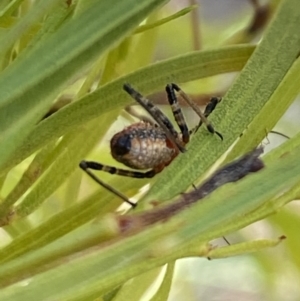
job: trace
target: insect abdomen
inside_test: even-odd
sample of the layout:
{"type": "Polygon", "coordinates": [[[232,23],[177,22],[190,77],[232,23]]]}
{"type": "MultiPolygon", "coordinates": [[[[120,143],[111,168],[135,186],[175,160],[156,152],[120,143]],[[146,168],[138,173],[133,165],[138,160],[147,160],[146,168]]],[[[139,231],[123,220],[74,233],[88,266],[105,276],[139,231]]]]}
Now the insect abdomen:
{"type": "Polygon", "coordinates": [[[169,164],[177,154],[177,152],[173,145],[169,143],[165,133],[160,127],[148,123],[140,122],[127,127],[122,131],[114,135],[111,140],[111,153],[114,159],[129,167],[140,170],[145,169],[154,169],[157,167],[163,167],[169,164]]]}

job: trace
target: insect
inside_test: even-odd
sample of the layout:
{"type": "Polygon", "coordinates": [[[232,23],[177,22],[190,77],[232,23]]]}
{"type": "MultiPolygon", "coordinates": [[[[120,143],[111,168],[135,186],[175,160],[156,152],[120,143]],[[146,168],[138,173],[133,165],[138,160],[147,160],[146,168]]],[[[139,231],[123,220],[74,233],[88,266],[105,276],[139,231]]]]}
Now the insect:
{"type": "Polygon", "coordinates": [[[166,86],[167,97],[173,113],[176,122],[181,132],[177,132],[171,122],[162,111],[149,100],[143,96],[130,85],[126,83],[122,88],[143,107],[153,119],[153,121],[148,118],[140,121],[129,126],[114,135],[110,141],[111,154],[114,159],[135,170],[120,169],[112,166],[108,166],[97,162],[82,160],[79,166],[92,178],[99,184],[115,194],[132,206],[136,206],[119,192],[95,176],[90,170],[101,170],[113,174],[137,178],[151,178],[168,166],[180,152],[185,152],[185,145],[189,142],[191,134],[196,132],[204,122],[209,132],[217,135],[223,140],[222,135],[215,130],[207,118],[214,109],[221,99],[216,97],[212,98],[206,108],[203,114],[199,107],[181,90],[179,86],[173,83],[166,86]],[[187,102],[200,118],[199,124],[191,130],[189,130],[177,99],[176,92],[187,102]],[[137,170],[148,170],[143,172],[137,170]]]}

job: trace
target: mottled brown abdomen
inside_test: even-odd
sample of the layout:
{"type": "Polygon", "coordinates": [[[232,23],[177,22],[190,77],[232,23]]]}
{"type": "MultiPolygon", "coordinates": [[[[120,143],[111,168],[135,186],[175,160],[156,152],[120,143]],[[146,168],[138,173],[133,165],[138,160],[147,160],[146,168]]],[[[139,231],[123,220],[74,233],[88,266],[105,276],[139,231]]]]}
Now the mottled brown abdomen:
{"type": "Polygon", "coordinates": [[[167,165],[176,157],[178,153],[166,136],[165,132],[159,127],[149,123],[139,122],[127,127],[122,131],[114,135],[110,141],[111,149],[111,153],[114,159],[129,167],[140,170],[147,169],[163,169],[163,167],[167,165]]]}

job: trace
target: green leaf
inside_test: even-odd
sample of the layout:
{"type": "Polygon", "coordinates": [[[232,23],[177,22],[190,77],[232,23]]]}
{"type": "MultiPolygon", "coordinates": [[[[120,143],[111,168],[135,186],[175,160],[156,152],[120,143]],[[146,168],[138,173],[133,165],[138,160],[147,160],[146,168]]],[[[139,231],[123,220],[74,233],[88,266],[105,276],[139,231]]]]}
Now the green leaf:
{"type": "MultiPolygon", "coordinates": [[[[270,98],[298,56],[300,51],[300,37],[297,22],[300,17],[300,10],[294,8],[298,0],[287,0],[282,2],[275,18],[266,31],[262,40],[247,63],[240,75],[225,96],[220,104],[210,118],[213,124],[224,137],[224,141],[220,141],[218,137],[210,135],[205,128],[200,129],[195,135],[193,141],[189,144],[187,152],[178,156],[166,170],[157,176],[157,181],[151,188],[145,200],[158,200],[162,201],[173,197],[178,194],[183,192],[219,159],[239,137],[242,132],[246,129],[270,98]]],[[[286,108],[281,108],[282,112],[286,108]]]]}
{"type": "MultiPolygon", "coordinates": [[[[8,261],[33,250],[40,248],[65,235],[80,226],[88,222],[94,218],[116,210],[120,204],[120,200],[116,197],[112,199],[111,193],[102,188],[100,190],[80,202],[73,205],[67,209],[58,213],[37,227],[16,238],[8,245],[0,250],[0,262],[8,261]]],[[[123,181],[118,178],[108,183],[125,193],[131,188],[136,186],[135,193],[139,186],[145,183],[143,180],[137,179],[130,181],[123,181]]],[[[108,233],[104,233],[98,232],[97,237],[98,242],[115,234],[108,226],[108,233]]],[[[68,250],[78,248],[77,244],[76,246],[67,246],[68,250]]],[[[54,258],[61,255],[60,251],[58,255],[53,254],[54,258]]],[[[84,245],[88,244],[82,239],[83,246],[84,245]]],[[[26,266],[23,262],[22,267],[26,266]]],[[[65,253],[64,249],[61,253],[65,253]]]]}
{"type": "Polygon", "coordinates": [[[264,138],[267,132],[273,128],[300,92],[300,86],[297,84],[300,80],[300,59],[298,58],[291,67],[283,79],[266,104],[255,117],[243,135],[235,145],[226,159],[226,162],[229,162],[238,156],[249,151],[259,144],[264,138]]]}
{"type": "Polygon", "coordinates": [[[168,263],[167,269],[162,283],[161,284],[158,290],[155,294],[150,300],[151,301],[167,301],[168,299],[171,287],[173,276],[175,264],[175,262],[170,262],[172,263],[168,263]]]}
{"type": "Polygon", "coordinates": [[[5,8],[0,11],[0,18],[1,20],[8,16],[9,16],[14,12],[24,0],[12,0],[5,8]]]}
{"type": "Polygon", "coordinates": [[[237,71],[242,68],[253,51],[254,46],[231,46],[216,50],[212,50],[192,53],[168,60],[157,63],[139,70],[105,85],[101,88],[64,108],[40,123],[35,127],[26,141],[16,152],[5,165],[5,169],[11,168],[18,163],[53,139],[58,138],[74,128],[83,124],[94,118],[98,117],[107,112],[118,107],[122,107],[132,101],[122,89],[124,82],[129,82],[141,91],[145,95],[163,88],[169,82],[184,82],[200,78],[227,72],[237,71]]]}
{"type": "Polygon", "coordinates": [[[197,8],[197,5],[193,5],[185,8],[170,16],[162,19],[158,21],[151,24],[143,25],[140,26],[135,30],[134,34],[142,33],[143,32],[154,28],[162,25],[176,19],[185,15],[192,11],[192,10],[197,8]]]}
{"type": "MultiPolygon", "coordinates": [[[[18,40],[21,36],[33,26],[37,23],[40,22],[43,16],[50,11],[62,1],[60,0],[46,0],[38,3],[32,6],[30,11],[22,18],[20,18],[16,25],[7,32],[3,38],[1,42],[0,57],[11,48],[18,40]]],[[[11,9],[16,9],[16,7],[20,5],[20,1],[14,1],[11,5],[7,6],[5,11],[3,11],[3,15],[11,12],[10,8],[11,9]]]]}
{"type": "Polygon", "coordinates": [[[236,244],[213,249],[209,252],[208,257],[211,259],[216,259],[229,257],[259,251],[263,249],[277,246],[277,245],[283,241],[286,237],[285,238],[284,236],[277,239],[263,239],[247,242],[240,243],[236,244]]]}
{"type": "MultiPolygon", "coordinates": [[[[130,278],[137,276],[143,271],[149,270],[181,257],[190,255],[191,251],[183,254],[182,249],[187,243],[196,239],[200,242],[210,240],[236,230],[237,226],[233,225],[230,230],[222,227],[234,219],[243,220],[246,213],[257,209],[269,199],[279,194],[300,181],[300,165],[294,164],[295,160],[299,160],[299,149],[296,149],[280,161],[275,162],[260,172],[241,180],[238,185],[230,184],[223,187],[201,202],[196,203],[191,210],[186,210],[177,216],[160,225],[155,225],[141,232],[122,239],[109,246],[103,247],[99,246],[57,262],[55,268],[33,277],[29,286],[25,287],[12,286],[2,289],[2,300],[11,300],[15,301],[34,298],[37,294],[41,299],[51,295],[53,299],[64,300],[82,300],[98,296],[107,292],[130,278]],[[63,266],[58,264],[64,262],[63,266]]],[[[2,273],[9,267],[2,266],[2,273]]],[[[248,223],[254,222],[248,219],[248,223]]],[[[16,259],[21,262],[21,258],[16,259]]]]}
{"type": "Polygon", "coordinates": [[[163,0],[141,1],[127,0],[120,3],[116,6],[112,6],[110,1],[106,0],[100,2],[82,12],[77,18],[69,20],[58,29],[56,33],[45,39],[24,56],[18,59],[3,72],[0,81],[0,134],[2,147],[0,151],[0,166],[2,166],[9,157],[12,151],[16,150],[37,122],[45,113],[53,99],[70,78],[106,50],[123,37],[138,24],[151,12],[164,2],[163,0]],[[49,48],[54,50],[49,52],[49,48]]]}
{"type": "MultiPolygon", "coordinates": [[[[138,300],[145,286],[151,282],[151,271],[179,258],[195,256],[226,256],[259,250],[267,245],[272,246],[279,241],[265,240],[249,242],[211,251],[210,240],[228,234],[276,212],[284,205],[300,194],[300,173],[299,158],[300,134],[265,156],[265,169],[247,177],[238,182],[225,185],[206,198],[163,222],[145,227],[141,226],[133,233],[122,234],[120,222],[122,218],[111,213],[119,205],[119,200],[101,188],[96,193],[77,203],[70,199],[73,205],[31,229],[26,228],[10,243],[0,250],[0,275],[1,301],[40,300],[88,301],[112,298],[119,292],[119,298],[130,291],[130,286],[136,288],[132,295],[138,300]],[[133,277],[135,284],[129,284],[133,277]],[[97,216],[97,221],[91,222],[97,216]]],[[[297,0],[284,0],[267,33],[240,76],[210,119],[216,129],[222,133],[225,139],[222,143],[204,129],[200,130],[188,146],[188,152],[180,156],[160,175],[146,199],[156,202],[140,204],[133,214],[147,213],[141,205],[150,206],[186,189],[192,179],[196,179],[231,146],[246,127],[255,124],[260,126],[256,139],[262,135],[262,129],[273,124],[286,108],[298,90],[297,84],[291,80],[298,77],[297,57],[300,47],[299,34],[295,27],[300,15],[297,0]],[[281,106],[271,106],[281,97],[286,98],[281,106]],[[263,109],[276,110],[269,116],[263,109]]],[[[161,89],[169,81],[182,82],[241,68],[252,53],[253,47],[240,46],[190,54],[155,64],[113,81],[70,105],[40,123],[33,123],[23,144],[10,158],[10,162],[3,160],[4,172],[40,148],[51,147],[51,142],[58,145],[53,154],[46,158],[51,165],[38,182],[29,188],[25,203],[20,203],[21,215],[30,212],[60,185],[73,169],[79,157],[75,151],[84,141],[84,133],[80,132],[77,139],[75,133],[82,128],[87,129],[99,117],[99,123],[110,120],[108,116],[131,100],[121,89],[125,80],[145,94],[161,89]],[[64,175],[58,174],[59,166],[66,163],[66,167],[62,166],[64,175]]],[[[110,184],[130,196],[145,182],[115,177],[110,184]]],[[[161,287],[153,298],[167,300],[173,272],[171,266],[161,287]]],[[[16,58],[11,68],[31,56],[31,51],[28,47],[23,57],[16,58]]],[[[244,142],[242,147],[228,156],[235,156],[251,146],[244,142]]],[[[84,7],[69,23],[81,18],[89,8],[84,7]]],[[[34,52],[46,41],[42,39],[34,45],[34,52]]],[[[17,228],[21,221],[12,224],[10,233],[17,228]]],[[[34,223],[40,212],[36,212],[31,219],[34,223]]],[[[43,154],[39,153],[35,160],[39,162],[43,154]]],[[[85,86],[79,94],[83,95],[87,91],[85,86]]],[[[63,82],[56,92],[62,92],[63,82]]],[[[88,79],[87,88],[94,81],[88,79]]],[[[58,30],[64,29],[65,23],[58,30]]]]}
{"type": "Polygon", "coordinates": [[[49,144],[38,153],[30,164],[27,169],[23,174],[21,178],[8,195],[0,204],[0,219],[6,218],[9,213],[11,206],[17,202],[22,196],[36,181],[40,176],[49,166],[49,160],[47,161],[46,159],[51,153],[55,147],[54,143],[49,144]]]}
{"type": "Polygon", "coordinates": [[[126,282],[118,292],[116,296],[113,300],[114,301],[125,301],[130,300],[135,301],[139,301],[144,294],[148,287],[150,287],[159,275],[161,272],[161,268],[157,268],[159,269],[154,269],[142,274],[137,277],[126,282]]]}

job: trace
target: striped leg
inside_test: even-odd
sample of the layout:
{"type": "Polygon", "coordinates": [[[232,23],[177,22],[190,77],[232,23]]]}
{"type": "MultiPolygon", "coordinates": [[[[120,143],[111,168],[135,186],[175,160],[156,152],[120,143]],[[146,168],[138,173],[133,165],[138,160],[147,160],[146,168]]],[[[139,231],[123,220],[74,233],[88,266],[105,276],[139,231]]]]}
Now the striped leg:
{"type": "MultiPolygon", "coordinates": [[[[223,98],[217,97],[212,97],[210,100],[210,101],[207,105],[205,109],[204,115],[206,118],[213,112],[217,105],[222,99],[223,98]]],[[[197,126],[195,131],[197,131],[202,124],[203,123],[201,119],[198,126],[197,126]]]]}
{"type": "Polygon", "coordinates": [[[81,161],[80,166],[82,169],[86,168],[84,169],[90,168],[88,169],[98,170],[110,173],[110,174],[114,174],[128,177],[137,178],[150,178],[154,177],[157,172],[155,170],[151,170],[146,172],[140,172],[123,169],[121,169],[114,167],[106,165],[104,165],[100,163],[92,161],[81,161]]]}
{"type": "Polygon", "coordinates": [[[98,163],[95,162],[81,161],[79,165],[81,169],[85,171],[94,181],[106,189],[114,194],[133,207],[134,207],[138,204],[136,204],[130,201],[128,197],[124,195],[120,192],[111,186],[107,184],[101,180],[93,173],[88,169],[91,169],[102,170],[101,166],[104,166],[100,164],[97,166],[98,163]],[[95,168],[95,167],[99,167],[100,168],[95,168]]]}
{"type": "Polygon", "coordinates": [[[157,172],[156,170],[152,170],[142,173],[144,172],[139,172],[121,169],[105,165],[103,165],[97,162],[89,161],[81,161],[79,166],[83,170],[96,182],[100,185],[116,195],[129,204],[133,207],[137,206],[136,205],[136,204],[131,202],[127,197],[115,189],[98,178],[95,174],[90,171],[90,169],[95,170],[99,170],[107,172],[111,174],[115,174],[123,176],[131,177],[136,178],[152,178],[157,172]]]}
{"type": "MultiPolygon", "coordinates": [[[[179,86],[173,83],[171,85],[174,90],[178,92],[181,97],[188,103],[197,114],[199,116],[201,120],[198,127],[197,126],[197,130],[201,125],[203,123],[205,124],[209,132],[217,134],[221,139],[222,140],[223,140],[223,136],[213,128],[212,124],[208,121],[206,117],[215,109],[217,102],[214,106],[209,104],[208,107],[209,107],[208,111],[207,108],[205,111],[208,115],[206,116],[205,117],[205,113],[202,113],[200,109],[189,97],[186,93],[181,90],[179,86]]],[[[217,98],[212,98],[215,99],[217,98]]]]}
{"type": "Polygon", "coordinates": [[[169,103],[171,107],[175,120],[179,127],[181,131],[182,135],[182,139],[185,144],[189,143],[190,134],[184,117],[181,109],[178,103],[178,102],[174,89],[172,85],[168,84],[166,87],[166,91],[169,103]]]}
{"type": "Polygon", "coordinates": [[[152,117],[157,123],[165,132],[168,138],[174,145],[179,151],[184,152],[185,150],[184,146],[182,142],[179,138],[179,136],[177,132],[170,121],[163,113],[158,107],[154,106],[152,102],[143,96],[129,85],[130,84],[124,84],[123,89],[142,106],[152,117]]]}

